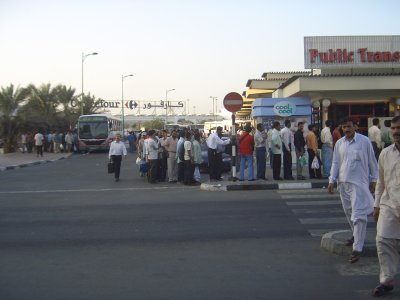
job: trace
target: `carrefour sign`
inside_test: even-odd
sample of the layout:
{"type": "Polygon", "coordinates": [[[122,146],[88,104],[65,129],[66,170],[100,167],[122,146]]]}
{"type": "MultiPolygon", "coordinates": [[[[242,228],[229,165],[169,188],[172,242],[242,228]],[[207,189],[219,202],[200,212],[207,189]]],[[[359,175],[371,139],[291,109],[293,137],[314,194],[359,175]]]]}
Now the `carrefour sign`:
{"type": "Polygon", "coordinates": [[[291,115],[295,114],[296,110],[296,105],[293,103],[286,101],[281,101],[277,103],[276,103],[273,108],[276,115],[283,117],[291,116],[291,115]]]}

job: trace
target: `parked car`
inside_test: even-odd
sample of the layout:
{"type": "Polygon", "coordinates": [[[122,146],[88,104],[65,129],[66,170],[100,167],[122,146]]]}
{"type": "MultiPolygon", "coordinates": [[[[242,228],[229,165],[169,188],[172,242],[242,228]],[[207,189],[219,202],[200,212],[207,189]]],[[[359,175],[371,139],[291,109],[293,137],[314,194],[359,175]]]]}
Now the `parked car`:
{"type": "MultiPolygon", "coordinates": [[[[206,142],[205,141],[201,143],[201,150],[202,158],[203,162],[200,165],[200,172],[204,173],[208,173],[209,171],[208,158],[208,147],[206,142]]],[[[221,146],[221,150],[223,151],[222,156],[222,171],[225,172],[229,172],[231,169],[231,156],[225,152],[230,149],[230,145],[226,145],[228,146],[221,146]]]]}

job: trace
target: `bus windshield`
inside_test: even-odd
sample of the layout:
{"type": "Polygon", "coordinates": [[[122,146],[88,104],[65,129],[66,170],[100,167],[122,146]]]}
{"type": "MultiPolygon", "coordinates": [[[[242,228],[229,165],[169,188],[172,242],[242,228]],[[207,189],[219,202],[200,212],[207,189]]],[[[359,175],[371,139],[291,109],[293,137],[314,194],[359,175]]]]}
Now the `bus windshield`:
{"type": "Polygon", "coordinates": [[[80,139],[106,139],[108,136],[108,125],[107,121],[101,122],[89,122],[81,121],[79,124],[79,135],[80,139]]]}

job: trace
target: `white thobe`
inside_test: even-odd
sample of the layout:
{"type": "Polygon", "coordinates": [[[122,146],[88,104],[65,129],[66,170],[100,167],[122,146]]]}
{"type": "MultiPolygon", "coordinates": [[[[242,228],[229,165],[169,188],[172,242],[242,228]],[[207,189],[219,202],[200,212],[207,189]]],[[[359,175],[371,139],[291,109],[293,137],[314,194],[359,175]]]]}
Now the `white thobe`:
{"type": "Polygon", "coordinates": [[[354,204],[351,219],[353,222],[358,219],[365,219],[373,210],[374,201],[369,189],[370,182],[377,182],[378,172],[377,164],[371,143],[368,138],[360,134],[356,133],[353,139],[348,140],[345,136],[338,140],[335,146],[329,181],[331,183],[337,182],[340,190],[340,183],[350,183],[357,187],[357,194],[358,196],[354,204]]]}
{"type": "Polygon", "coordinates": [[[382,237],[393,239],[400,239],[400,151],[396,148],[395,143],[382,151],[379,158],[379,172],[375,195],[375,201],[374,206],[380,208],[380,213],[377,226],[377,234],[382,237]]]}
{"type": "Polygon", "coordinates": [[[381,131],[375,124],[368,129],[368,138],[369,138],[371,142],[376,142],[378,148],[381,148],[382,146],[381,135],[381,131]]]}

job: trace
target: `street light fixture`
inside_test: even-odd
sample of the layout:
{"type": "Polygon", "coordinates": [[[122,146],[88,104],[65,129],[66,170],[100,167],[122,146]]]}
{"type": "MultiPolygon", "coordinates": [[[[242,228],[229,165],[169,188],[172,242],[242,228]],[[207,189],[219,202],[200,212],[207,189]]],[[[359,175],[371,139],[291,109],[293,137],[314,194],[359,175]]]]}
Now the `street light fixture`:
{"type": "Polygon", "coordinates": [[[124,142],[124,79],[127,77],[135,76],[132,74],[128,74],[130,75],[122,75],[122,102],[121,100],[122,104],[122,139],[124,142]]]}
{"type": "Polygon", "coordinates": [[[167,127],[166,128],[168,121],[168,105],[169,107],[168,102],[168,93],[175,90],[176,89],[170,89],[168,90],[167,88],[166,93],[166,102],[165,107],[166,111],[165,124],[164,128],[166,129],[167,127]]]}
{"type": "Polygon", "coordinates": [[[93,55],[98,55],[98,53],[96,52],[90,53],[85,55],[82,51],[81,68],[82,73],[81,80],[81,96],[82,94],[81,103],[81,115],[83,115],[83,106],[84,88],[84,62],[87,57],[93,55]]]}

